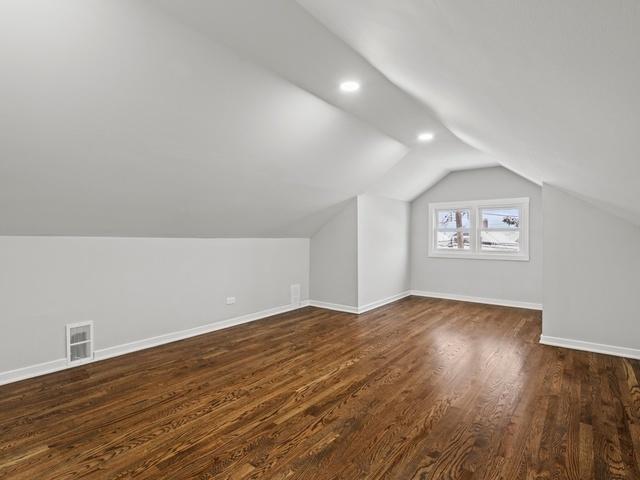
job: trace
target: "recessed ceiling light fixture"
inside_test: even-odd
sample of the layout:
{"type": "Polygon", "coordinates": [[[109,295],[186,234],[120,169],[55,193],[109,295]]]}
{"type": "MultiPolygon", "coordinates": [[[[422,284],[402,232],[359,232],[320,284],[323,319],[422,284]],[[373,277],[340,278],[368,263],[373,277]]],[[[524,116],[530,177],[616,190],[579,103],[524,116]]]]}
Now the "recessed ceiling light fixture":
{"type": "Polygon", "coordinates": [[[433,140],[435,136],[433,132],[422,132],[417,136],[418,141],[426,143],[427,142],[429,142],[433,140]]]}
{"type": "Polygon", "coordinates": [[[350,80],[346,81],[343,81],[340,85],[340,90],[347,93],[352,93],[358,91],[360,88],[360,83],[354,80],[350,80]]]}

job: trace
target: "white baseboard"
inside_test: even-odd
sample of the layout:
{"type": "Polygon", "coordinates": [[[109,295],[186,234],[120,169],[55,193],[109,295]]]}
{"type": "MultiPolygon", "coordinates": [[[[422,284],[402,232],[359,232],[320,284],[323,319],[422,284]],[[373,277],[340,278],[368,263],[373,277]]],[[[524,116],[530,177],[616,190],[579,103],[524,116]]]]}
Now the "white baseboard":
{"type": "Polygon", "coordinates": [[[101,360],[161,345],[227,328],[295,310],[308,305],[308,301],[303,301],[297,306],[288,305],[273,308],[209,324],[145,339],[102,349],[95,350],[95,360],[101,360]]]}
{"type": "Polygon", "coordinates": [[[591,352],[611,355],[616,356],[636,359],[640,359],[640,349],[629,348],[589,342],[564,338],[541,335],[540,339],[540,343],[546,345],[573,349],[591,352]]]}
{"type": "Polygon", "coordinates": [[[361,314],[374,309],[396,301],[411,295],[411,291],[406,291],[359,307],[354,306],[311,300],[309,301],[309,305],[315,307],[337,311],[356,314],[361,314]]]}
{"type": "Polygon", "coordinates": [[[357,312],[359,314],[372,310],[396,301],[411,295],[411,291],[406,291],[377,301],[375,301],[370,303],[363,306],[358,307],[357,312]]]}
{"type": "Polygon", "coordinates": [[[436,292],[432,292],[416,290],[412,290],[410,294],[416,296],[435,298],[461,301],[468,302],[512,307],[536,310],[542,310],[544,305],[537,303],[500,299],[489,298],[436,292]]]}
{"type": "MultiPolygon", "coordinates": [[[[253,321],[294,310],[310,305],[315,307],[356,314],[360,314],[412,295],[509,306],[524,308],[541,309],[541,305],[535,304],[457,295],[412,290],[379,300],[360,307],[316,301],[304,301],[295,306],[287,305],[273,308],[193,328],[105,348],[95,350],[93,361],[98,361],[180,340],[253,321]]],[[[74,367],[68,365],[65,358],[55,360],[0,373],[0,385],[6,384],[74,367]]],[[[618,352],[618,355],[640,358],[640,353],[635,353],[629,348],[626,356],[618,352]]],[[[610,348],[600,353],[609,353],[619,347],[600,346],[610,348]]]]}
{"type": "Polygon", "coordinates": [[[66,358],[63,358],[51,361],[3,372],[0,372],[0,385],[2,385],[30,378],[66,369],[68,366],[66,358]]]}
{"type": "Polygon", "coordinates": [[[348,313],[358,314],[358,308],[354,306],[345,305],[319,301],[311,300],[309,302],[309,306],[348,313]]]}
{"type": "MultiPolygon", "coordinates": [[[[305,307],[309,305],[309,301],[303,301],[298,305],[287,305],[273,308],[189,329],[140,340],[107,348],[95,350],[92,362],[98,361],[180,340],[253,321],[305,307]]],[[[78,366],[79,365],[68,365],[66,359],[62,358],[52,361],[0,373],[0,385],[6,384],[78,366]]]]}

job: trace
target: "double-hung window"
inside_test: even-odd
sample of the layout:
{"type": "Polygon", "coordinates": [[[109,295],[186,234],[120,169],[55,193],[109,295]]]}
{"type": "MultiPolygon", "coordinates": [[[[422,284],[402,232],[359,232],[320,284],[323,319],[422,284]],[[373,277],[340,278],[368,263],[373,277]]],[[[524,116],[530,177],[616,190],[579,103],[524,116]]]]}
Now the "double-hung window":
{"type": "Polygon", "coordinates": [[[429,208],[429,256],[438,257],[507,260],[529,260],[528,226],[529,198],[512,198],[510,199],[480,200],[442,203],[430,203],[429,208]]]}

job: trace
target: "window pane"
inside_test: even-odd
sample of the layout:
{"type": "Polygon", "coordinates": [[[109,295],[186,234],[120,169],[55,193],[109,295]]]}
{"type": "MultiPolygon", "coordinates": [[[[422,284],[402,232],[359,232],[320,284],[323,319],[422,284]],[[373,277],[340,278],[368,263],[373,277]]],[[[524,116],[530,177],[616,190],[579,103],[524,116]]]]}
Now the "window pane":
{"type": "Polygon", "coordinates": [[[470,228],[470,222],[471,214],[470,209],[448,209],[444,210],[437,210],[438,229],[455,229],[459,228],[468,229],[470,228]]]}
{"type": "Polygon", "coordinates": [[[520,251],[519,242],[520,232],[516,230],[507,230],[503,231],[481,231],[481,250],[486,251],[506,252],[510,253],[520,251]]]}
{"type": "Polygon", "coordinates": [[[439,249],[452,249],[456,250],[461,249],[467,250],[470,249],[470,236],[469,232],[465,232],[459,235],[457,232],[443,232],[439,231],[437,234],[437,243],[436,247],[439,249]]]}
{"type": "Polygon", "coordinates": [[[483,208],[481,211],[481,227],[484,228],[498,229],[502,228],[507,229],[515,229],[520,227],[520,208],[483,208]]]}

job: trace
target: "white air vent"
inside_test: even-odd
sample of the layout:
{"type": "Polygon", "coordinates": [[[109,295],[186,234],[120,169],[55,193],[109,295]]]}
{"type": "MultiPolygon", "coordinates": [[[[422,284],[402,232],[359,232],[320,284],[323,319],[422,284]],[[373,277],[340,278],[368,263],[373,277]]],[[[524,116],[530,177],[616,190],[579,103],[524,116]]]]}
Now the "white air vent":
{"type": "Polygon", "coordinates": [[[93,359],[93,322],[81,322],[83,323],[67,324],[66,327],[67,358],[68,364],[78,364],[87,362],[93,359]]]}
{"type": "Polygon", "coordinates": [[[290,287],[291,303],[292,305],[297,306],[300,304],[300,285],[298,284],[292,284],[290,287]]]}

